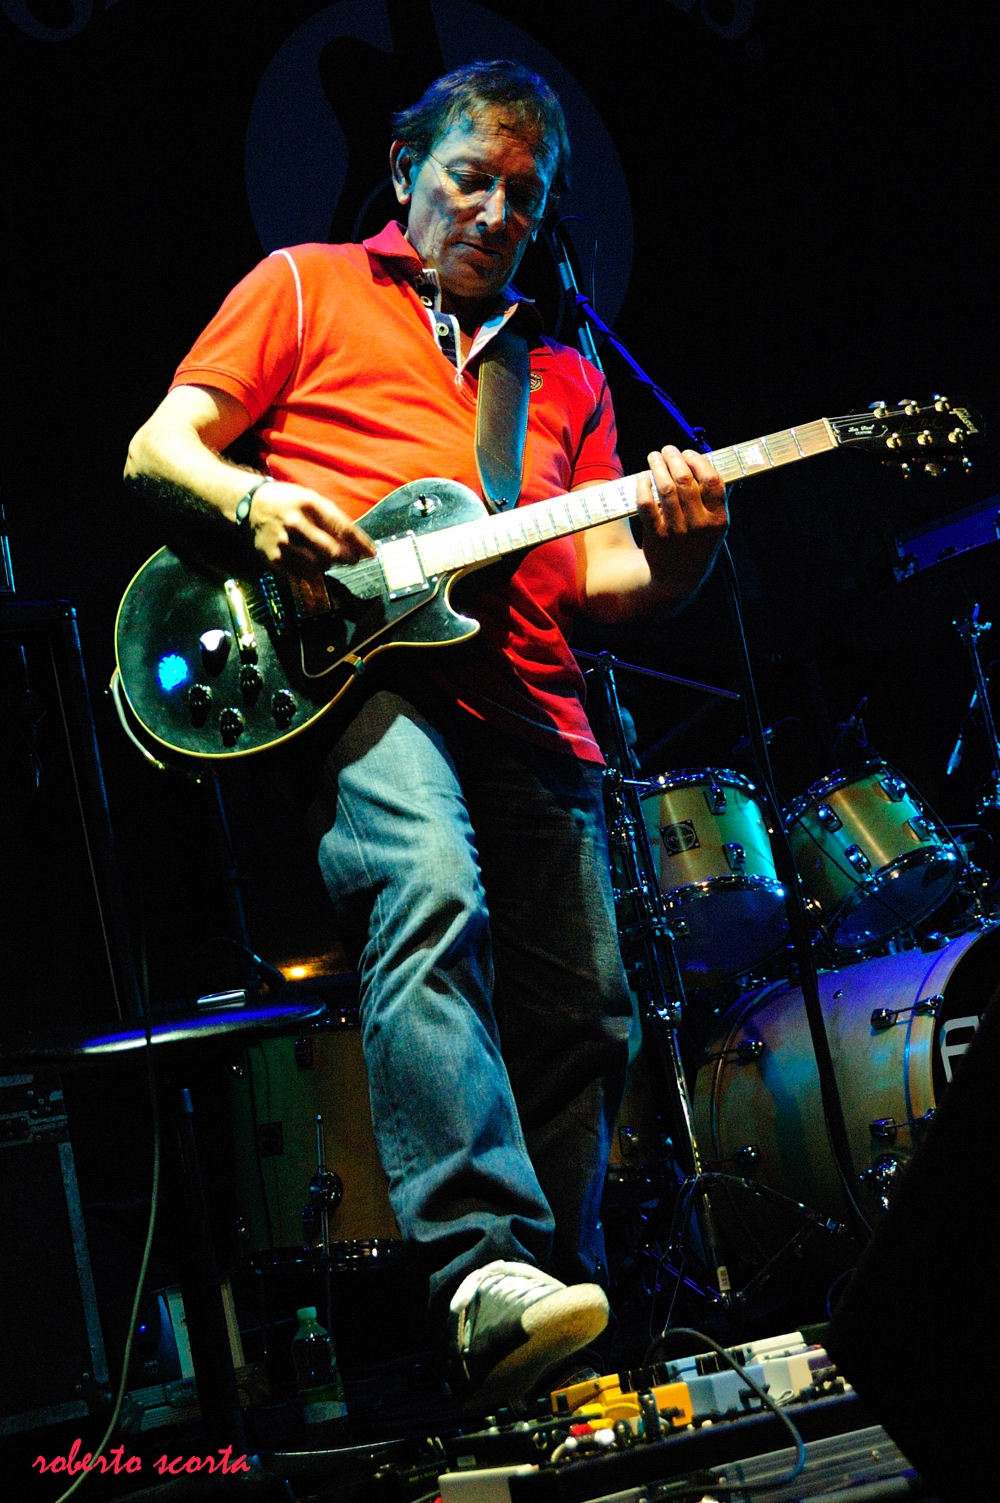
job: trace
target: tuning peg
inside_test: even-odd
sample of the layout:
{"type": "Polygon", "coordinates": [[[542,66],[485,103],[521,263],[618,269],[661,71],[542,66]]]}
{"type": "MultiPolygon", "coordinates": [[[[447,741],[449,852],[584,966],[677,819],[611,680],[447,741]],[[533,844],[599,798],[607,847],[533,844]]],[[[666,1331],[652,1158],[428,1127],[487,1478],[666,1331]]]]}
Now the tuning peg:
{"type": "Polygon", "coordinates": [[[931,431],[926,429],[920,432],[917,436],[918,445],[925,446],[933,444],[933,437],[931,431]]]}
{"type": "Polygon", "coordinates": [[[905,414],[910,416],[918,414],[919,409],[919,404],[917,399],[907,398],[900,398],[898,404],[899,407],[903,408],[905,414]]]}
{"type": "Polygon", "coordinates": [[[962,456],[961,462],[963,471],[968,474],[973,468],[973,463],[968,456],[962,456]]]}
{"type": "Polygon", "coordinates": [[[943,467],[939,464],[933,462],[929,462],[924,465],[924,472],[935,478],[940,477],[943,472],[943,467]]]}
{"type": "Polygon", "coordinates": [[[886,443],[889,448],[894,449],[901,448],[902,444],[901,438],[898,432],[894,432],[887,438],[886,443]]]}
{"type": "Polygon", "coordinates": [[[934,394],[933,400],[936,411],[940,412],[951,411],[951,406],[949,400],[941,394],[934,394]]]}
{"type": "Polygon", "coordinates": [[[885,418],[888,414],[888,407],[885,401],[881,399],[869,405],[869,409],[877,419],[885,418]]]}

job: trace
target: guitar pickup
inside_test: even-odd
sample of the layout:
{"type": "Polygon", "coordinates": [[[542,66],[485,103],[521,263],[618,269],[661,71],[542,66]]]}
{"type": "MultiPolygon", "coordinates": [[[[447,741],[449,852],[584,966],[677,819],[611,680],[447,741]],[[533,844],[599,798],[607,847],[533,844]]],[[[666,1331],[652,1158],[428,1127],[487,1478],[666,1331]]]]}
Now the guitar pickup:
{"type": "Polygon", "coordinates": [[[378,546],[378,560],[383,573],[389,599],[393,600],[427,589],[427,583],[413,533],[391,539],[378,546]]]}
{"type": "Polygon", "coordinates": [[[249,663],[257,660],[257,644],[246,600],[242,589],[235,579],[229,578],[224,583],[224,589],[232,623],[234,635],[241,658],[249,663]]]}

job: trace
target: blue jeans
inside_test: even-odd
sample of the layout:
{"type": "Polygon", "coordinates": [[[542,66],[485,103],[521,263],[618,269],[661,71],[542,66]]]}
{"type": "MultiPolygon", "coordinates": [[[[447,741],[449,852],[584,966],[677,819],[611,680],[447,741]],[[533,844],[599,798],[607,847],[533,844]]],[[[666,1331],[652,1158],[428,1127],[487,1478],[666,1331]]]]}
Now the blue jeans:
{"type": "Polygon", "coordinates": [[[599,768],[506,735],[442,701],[381,690],[370,698],[328,758],[319,802],[321,872],[349,936],[354,937],[361,991],[361,1022],[377,1141],[389,1181],[390,1200],[404,1238],[421,1250],[430,1273],[432,1314],[443,1315],[450,1295],[469,1271],[499,1257],[534,1263],[569,1283],[603,1276],[603,1245],[599,1209],[609,1147],[624,1080],[632,1008],[615,932],[599,768]]]}

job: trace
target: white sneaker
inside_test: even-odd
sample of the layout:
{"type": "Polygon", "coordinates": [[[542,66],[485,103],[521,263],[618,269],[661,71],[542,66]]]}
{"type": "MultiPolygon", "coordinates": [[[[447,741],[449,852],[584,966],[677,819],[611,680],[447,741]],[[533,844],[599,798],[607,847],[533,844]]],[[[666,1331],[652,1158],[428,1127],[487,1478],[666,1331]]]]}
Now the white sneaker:
{"type": "Polygon", "coordinates": [[[567,1286],[530,1265],[517,1262],[495,1261],[467,1275],[450,1302],[449,1344],[472,1403],[478,1408],[520,1402],[548,1368],[584,1347],[604,1330],[610,1314],[605,1293],[595,1283],[567,1286]]]}

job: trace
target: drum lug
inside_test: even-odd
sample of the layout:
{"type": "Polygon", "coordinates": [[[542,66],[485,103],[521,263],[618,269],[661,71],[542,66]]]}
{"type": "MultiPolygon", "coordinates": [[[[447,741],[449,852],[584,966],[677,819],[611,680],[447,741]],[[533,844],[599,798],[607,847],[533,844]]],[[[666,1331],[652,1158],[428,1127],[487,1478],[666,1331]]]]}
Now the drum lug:
{"type": "Polygon", "coordinates": [[[888,799],[893,802],[901,802],[907,791],[905,783],[895,775],[889,775],[879,781],[888,799]]]}
{"type": "Polygon", "coordinates": [[[727,800],[725,788],[718,784],[711,783],[704,791],[704,796],[710,813],[714,816],[722,816],[727,810],[727,800]]]}
{"type": "Polygon", "coordinates": [[[926,953],[940,950],[946,948],[950,942],[947,935],[938,931],[934,931],[919,936],[918,941],[919,948],[926,953]]]}
{"type": "Polygon", "coordinates": [[[302,1069],[311,1068],[313,1064],[313,1040],[308,1037],[301,1037],[295,1040],[293,1051],[295,1062],[298,1068],[302,1069]]]}
{"type": "Polygon", "coordinates": [[[723,850],[731,871],[740,874],[745,873],[746,861],[746,854],[744,846],[737,842],[733,841],[724,843],[723,850]]]}
{"type": "Polygon", "coordinates": [[[891,1146],[895,1144],[900,1128],[907,1128],[913,1129],[928,1125],[934,1116],[934,1108],[927,1111],[923,1116],[899,1123],[892,1117],[877,1120],[870,1123],[869,1128],[871,1136],[877,1142],[891,1146]]]}
{"type": "Polygon", "coordinates": [[[921,999],[908,1008],[894,1009],[879,1008],[873,1011],[870,1020],[871,1028],[876,1032],[884,1032],[909,1015],[937,1017],[944,1002],[943,993],[933,996],[921,999]]]}
{"type": "Polygon", "coordinates": [[[732,1048],[713,1053],[702,1055],[699,1060],[698,1068],[716,1060],[734,1059],[743,1064],[751,1063],[761,1058],[766,1051],[765,1042],[758,1038],[745,1038],[732,1048]]]}
{"type": "Polygon", "coordinates": [[[858,1179],[863,1183],[868,1183],[874,1190],[883,1209],[888,1210],[892,1191],[896,1181],[904,1166],[895,1156],[887,1154],[880,1157],[871,1168],[861,1173],[858,1179]]]}
{"type": "Polygon", "coordinates": [[[917,816],[913,816],[907,822],[918,840],[923,841],[931,839],[933,832],[927,821],[921,817],[917,816]]]}
{"type": "Polygon", "coordinates": [[[844,855],[855,871],[866,876],[871,874],[872,870],[871,862],[862,850],[856,845],[847,846],[844,855]]]}
{"type": "Polygon", "coordinates": [[[832,833],[842,828],[842,821],[828,805],[820,804],[816,810],[816,819],[825,829],[832,833]]]}
{"type": "Polygon", "coordinates": [[[339,1206],[343,1198],[343,1180],[334,1170],[321,1169],[314,1174],[309,1183],[309,1194],[310,1204],[318,1210],[325,1210],[332,1214],[339,1206]]]}

